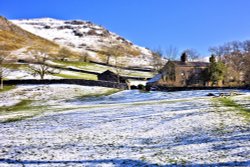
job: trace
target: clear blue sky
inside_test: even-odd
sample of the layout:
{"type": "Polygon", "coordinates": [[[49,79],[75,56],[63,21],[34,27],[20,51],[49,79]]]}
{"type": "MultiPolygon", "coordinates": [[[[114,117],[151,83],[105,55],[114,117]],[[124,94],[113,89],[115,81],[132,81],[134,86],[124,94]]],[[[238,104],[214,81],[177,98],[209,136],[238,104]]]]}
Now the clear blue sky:
{"type": "Polygon", "coordinates": [[[31,18],[48,17],[60,19],[77,19],[88,20],[103,26],[116,33],[126,38],[139,45],[151,48],[166,48],[171,45],[178,47],[180,51],[187,48],[194,48],[203,55],[208,55],[208,47],[234,40],[243,40],[250,39],[250,0],[0,0],[0,14],[10,19],[31,18]]]}

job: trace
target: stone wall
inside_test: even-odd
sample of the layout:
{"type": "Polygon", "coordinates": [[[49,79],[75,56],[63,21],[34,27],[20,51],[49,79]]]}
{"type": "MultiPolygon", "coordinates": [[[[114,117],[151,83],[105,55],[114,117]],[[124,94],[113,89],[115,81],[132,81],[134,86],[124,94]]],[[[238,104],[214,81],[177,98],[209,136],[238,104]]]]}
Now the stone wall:
{"type": "Polygon", "coordinates": [[[208,86],[192,87],[175,87],[159,86],[154,86],[146,85],[147,89],[149,89],[159,91],[182,91],[197,90],[216,90],[231,89],[248,89],[250,88],[246,86],[232,87],[212,87],[208,86]]]}
{"type": "Polygon", "coordinates": [[[24,80],[8,80],[4,81],[4,85],[21,85],[38,84],[71,84],[87,86],[96,86],[112,88],[123,89],[128,89],[128,85],[123,83],[118,83],[106,81],[96,81],[92,80],[74,79],[47,79],[41,80],[31,79],[28,79],[24,80]]]}

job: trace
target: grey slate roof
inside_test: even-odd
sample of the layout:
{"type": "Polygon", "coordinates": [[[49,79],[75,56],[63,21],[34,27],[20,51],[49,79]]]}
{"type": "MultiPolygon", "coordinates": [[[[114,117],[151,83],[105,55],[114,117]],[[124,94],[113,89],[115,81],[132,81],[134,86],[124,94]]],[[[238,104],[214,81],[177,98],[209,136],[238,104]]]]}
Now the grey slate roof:
{"type": "Polygon", "coordinates": [[[185,62],[185,63],[181,61],[171,61],[176,65],[180,66],[193,67],[206,67],[211,63],[203,62],[185,62]]]}

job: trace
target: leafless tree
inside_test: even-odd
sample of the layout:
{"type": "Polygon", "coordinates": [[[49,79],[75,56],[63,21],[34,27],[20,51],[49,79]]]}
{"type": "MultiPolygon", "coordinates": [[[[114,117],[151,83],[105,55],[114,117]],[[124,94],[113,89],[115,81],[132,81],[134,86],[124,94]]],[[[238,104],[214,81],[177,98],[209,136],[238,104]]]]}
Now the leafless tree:
{"type": "Polygon", "coordinates": [[[30,64],[29,66],[29,70],[30,70],[33,76],[38,76],[41,78],[39,79],[44,79],[45,75],[50,74],[56,74],[60,73],[60,70],[55,69],[50,67],[47,65],[46,66],[46,62],[49,58],[49,57],[46,53],[38,52],[30,52],[30,56],[31,54],[35,59],[35,60],[34,64],[30,64]]]}
{"type": "Polygon", "coordinates": [[[166,48],[165,53],[167,53],[163,56],[169,60],[177,60],[178,58],[179,51],[177,47],[170,45],[170,46],[166,48]]]}
{"type": "Polygon", "coordinates": [[[216,55],[216,56],[219,60],[223,59],[221,57],[225,54],[226,48],[227,47],[219,46],[217,47],[211,47],[209,48],[209,52],[214,55],[216,55]]]}
{"type": "Polygon", "coordinates": [[[224,62],[227,67],[227,74],[228,74],[226,78],[227,81],[231,81],[229,80],[236,82],[240,84],[243,78],[242,79],[242,74],[244,74],[245,75],[245,79],[249,77],[246,76],[248,73],[247,71],[249,67],[249,62],[248,60],[250,48],[250,41],[242,41],[244,42],[236,41],[231,41],[233,42],[229,42],[217,47],[214,47],[210,48],[210,52],[214,53],[218,58],[220,60],[224,62]]]}
{"type": "Polygon", "coordinates": [[[163,51],[159,48],[157,49],[156,49],[151,53],[153,53],[152,55],[153,57],[152,61],[152,65],[154,69],[155,72],[158,73],[159,73],[161,69],[162,69],[164,65],[163,56],[163,51]]]}
{"type": "MultiPolygon", "coordinates": [[[[245,74],[244,77],[246,84],[250,86],[250,66],[247,66],[245,70],[245,74]]],[[[249,54],[247,60],[246,58],[246,63],[250,64],[250,56],[249,54]]]]}
{"type": "Polygon", "coordinates": [[[247,41],[244,41],[242,45],[244,52],[249,54],[250,52],[250,40],[245,40],[247,41]]]}
{"type": "Polygon", "coordinates": [[[126,53],[124,53],[122,47],[118,45],[113,45],[115,46],[107,47],[103,48],[104,52],[104,53],[107,57],[106,60],[106,64],[109,65],[110,63],[111,58],[114,57],[112,58],[116,59],[116,57],[122,56],[126,53]]]}
{"type": "Polygon", "coordinates": [[[9,53],[4,51],[0,51],[0,81],[1,79],[0,83],[1,81],[0,85],[0,89],[3,89],[4,84],[3,86],[4,78],[7,77],[9,75],[9,71],[8,69],[11,65],[6,62],[6,58],[8,57],[9,53]]]}
{"type": "Polygon", "coordinates": [[[245,75],[244,77],[246,84],[250,85],[250,40],[247,40],[243,42],[244,58],[245,66],[244,64],[245,68],[245,75]]]}
{"type": "Polygon", "coordinates": [[[89,57],[90,57],[88,53],[86,52],[82,52],[81,55],[80,61],[87,62],[89,61],[89,57]]]}
{"type": "Polygon", "coordinates": [[[121,57],[117,56],[115,58],[115,69],[117,76],[117,82],[120,83],[120,77],[122,72],[122,68],[120,68],[124,65],[123,64],[121,60],[121,57]]]}
{"type": "Polygon", "coordinates": [[[193,61],[197,60],[200,56],[200,55],[196,49],[190,48],[191,49],[187,49],[182,52],[185,52],[187,54],[189,61],[193,61]]]}
{"type": "Polygon", "coordinates": [[[64,61],[68,60],[66,59],[69,58],[72,53],[69,51],[70,50],[65,47],[63,47],[59,50],[58,54],[59,58],[59,60],[64,61]]]}
{"type": "Polygon", "coordinates": [[[122,71],[121,67],[125,65],[124,64],[122,58],[124,55],[125,54],[121,48],[118,47],[120,46],[115,46],[109,50],[110,54],[113,56],[115,61],[114,60],[114,64],[115,70],[117,75],[118,83],[120,83],[120,76],[122,71]]]}

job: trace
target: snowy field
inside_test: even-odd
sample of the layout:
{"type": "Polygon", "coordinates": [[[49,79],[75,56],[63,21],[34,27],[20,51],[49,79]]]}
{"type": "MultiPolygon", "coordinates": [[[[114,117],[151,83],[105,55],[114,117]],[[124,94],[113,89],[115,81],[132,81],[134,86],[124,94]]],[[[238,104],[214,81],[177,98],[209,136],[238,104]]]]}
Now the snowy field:
{"type": "MultiPolygon", "coordinates": [[[[32,101],[32,105],[38,105],[41,100],[45,105],[49,106],[47,111],[34,117],[13,122],[0,123],[0,167],[15,167],[24,166],[31,167],[38,167],[99,166],[173,166],[207,166],[250,166],[250,118],[234,108],[222,105],[216,98],[205,96],[209,93],[217,94],[230,91],[210,91],[154,92],[145,93],[134,90],[118,92],[110,95],[98,96],[93,97],[78,95],[67,90],[68,86],[64,85],[56,92],[54,86],[40,89],[47,92],[43,94],[27,93],[23,97],[29,98],[30,94],[36,101],[32,101]]],[[[250,105],[250,91],[239,91],[242,95],[232,97],[233,100],[249,109],[250,105]]],[[[0,93],[1,103],[3,98],[21,100],[17,97],[10,97],[21,90],[26,89],[34,90],[34,88],[22,86],[7,92],[0,93]]],[[[108,92],[104,88],[74,87],[69,90],[75,89],[87,92],[108,92]]],[[[6,105],[12,105],[6,102],[6,105]]]]}

